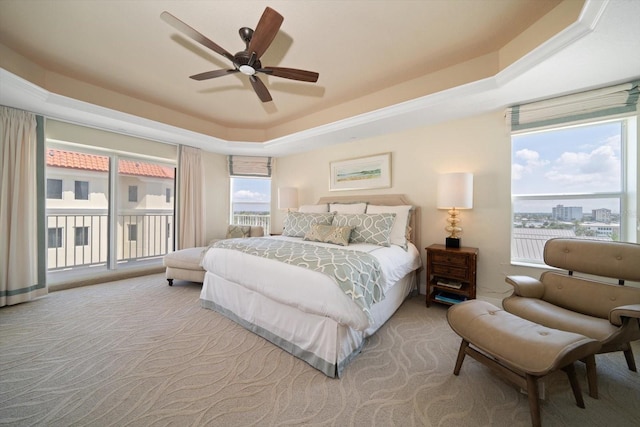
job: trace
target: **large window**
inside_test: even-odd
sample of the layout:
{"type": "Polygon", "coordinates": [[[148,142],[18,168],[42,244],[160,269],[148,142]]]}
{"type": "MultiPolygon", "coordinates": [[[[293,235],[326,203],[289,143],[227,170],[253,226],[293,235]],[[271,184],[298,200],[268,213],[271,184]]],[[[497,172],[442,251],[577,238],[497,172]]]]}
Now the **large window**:
{"type": "Polygon", "coordinates": [[[603,121],[512,134],[512,237],[511,258],[513,262],[543,264],[542,253],[546,240],[555,237],[576,237],[620,241],[635,241],[635,235],[628,225],[626,217],[630,211],[627,207],[629,187],[636,187],[628,174],[628,170],[636,170],[633,156],[627,157],[630,129],[635,129],[635,118],[603,121]]]}
{"type": "Polygon", "coordinates": [[[47,204],[48,249],[47,256],[48,270],[65,272],[78,268],[92,266],[92,271],[98,271],[95,266],[102,266],[108,270],[140,265],[141,261],[159,262],[162,256],[173,250],[173,236],[169,233],[174,214],[173,197],[167,198],[166,188],[173,188],[175,165],[162,162],[154,158],[85,146],[64,144],[58,141],[49,143],[46,169],[48,197],[47,204]],[[62,198],[63,181],[69,184],[69,191],[75,191],[75,196],[59,200],[49,200],[62,198]],[[73,168],[60,165],[74,165],[73,168]]]}
{"type": "Polygon", "coordinates": [[[271,182],[271,178],[247,178],[231,177],[231,216],[230,220],[232,224],[263,226],[266,234],[270,231],[271,182]]]}

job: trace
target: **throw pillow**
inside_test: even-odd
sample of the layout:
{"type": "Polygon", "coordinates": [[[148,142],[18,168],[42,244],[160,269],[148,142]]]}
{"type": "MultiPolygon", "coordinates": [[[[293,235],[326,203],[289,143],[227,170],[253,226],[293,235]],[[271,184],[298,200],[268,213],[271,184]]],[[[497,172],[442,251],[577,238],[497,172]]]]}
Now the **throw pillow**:
{"type": "Polygon", "coordinates": [[[349,226],[353,227],[350,240],[351,243],[368,243],[383,246],[390,246],[389,238],[392,227],[395,220],[396,213],[385,213],[381,214],[337,214],[334,218],[333,225],[338,226],[349,226]]]}
{"type": "Polygon", "coordinates": [[[245,238],[250,236],[251,226],[229,225],[226,236],[227,239],[234,238],[245,238]]]}
{"type": "Polygon", "coordinates": [[[334,244],[344,246],[348,246],[350,236],[352,231],[352,227],[344,226],[333,226],[317,224],[312,224],[309,232],[304,235],[304,240],[334,244]]]}

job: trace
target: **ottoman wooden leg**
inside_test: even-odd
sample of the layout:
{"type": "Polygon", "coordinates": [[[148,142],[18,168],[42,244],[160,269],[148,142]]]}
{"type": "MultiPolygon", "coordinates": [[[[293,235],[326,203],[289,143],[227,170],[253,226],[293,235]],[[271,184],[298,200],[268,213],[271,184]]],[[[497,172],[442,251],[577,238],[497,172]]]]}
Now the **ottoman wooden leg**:
{"type": "Polygon", "coordinates": [[[539,393],[538,388],[537,377],[526,373],[527,392],[530,409],[530,412],[532,424],[533,427],[541,427],[541,422],[539,400],[539,393]]]}
{"type": "Polygon", "coordinates": [[[173,279],[167,279],[169,287],[170,286],[174,285],[173,284],[173,279]]]}
{"type": "Polygon", "coordinates": [[[589,388],[589,394],[593,399],[598,399],[597,373],[597,371],[595,359],[595,355],[592,355],[582,359],[586,366],[588,386],[589,388]]]}
{"type": "Polygon", "coordinates": [[[576,376],[575,367],[573,363],[572,363],[562,368],[562,370],[566,372],[578,407],[585,408],[584,400],[583,399],[580,386],[576,376]]]}
{"type": "Polygon", "coordinates": [[[456,363],[454,370],[454,375],[458,375],[461,369],[462,364],[464,360],[466,354],[466,350],[469,345],[469,342],[463,339],[461,343],[457,358],[456,363]]]}

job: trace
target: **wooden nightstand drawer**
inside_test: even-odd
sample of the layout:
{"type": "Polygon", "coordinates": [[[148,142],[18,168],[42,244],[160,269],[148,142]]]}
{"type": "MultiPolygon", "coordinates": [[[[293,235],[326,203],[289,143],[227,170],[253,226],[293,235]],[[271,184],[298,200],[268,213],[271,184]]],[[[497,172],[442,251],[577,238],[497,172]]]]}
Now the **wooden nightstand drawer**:
{"type": "Polygon", "coordinates": [[[466,254],[447,253],[439,252],[434,252],[432,256],[433,256],[433,263],[436,264],[440,263],[441,264],[458,265],[466,268],[468,262],[468,258],[466,254]]]}
{"type": "Polygon", "coordinates": [[[469,247],[453,248],[448,248],[444,245],[434,244],[425,248],[427,257],[426,274],[426,284],[427,288],[426,303],[427,307],[433,302],[450,305],[476,297],[476,281],[478,249],[469,247]]]}
{"type": "Polygon", "coordinates": [[[447,278],[463,280],[467,280],[467,268],[458,268],[453,266],[437,264],[433,264],[433,274],[443,276],[447,278]]]}

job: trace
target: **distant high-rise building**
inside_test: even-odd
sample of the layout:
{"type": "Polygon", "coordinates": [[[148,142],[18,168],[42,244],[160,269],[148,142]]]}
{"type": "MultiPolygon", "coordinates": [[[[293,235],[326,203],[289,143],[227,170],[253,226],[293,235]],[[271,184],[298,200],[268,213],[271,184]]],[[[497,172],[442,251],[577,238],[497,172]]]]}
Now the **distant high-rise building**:
{"type": "Polygon", "coordinates": [[[592,210],[592,217],[593,221],[605,223],[610,223],[611,221],[611,210],[609,209],[602,208],[600,209],[596,209],[592,210]]]}
{"type": "Polygon", "coordinates": [[[582,207],[566,207],[562,205],[558,205],[552,208],[552,218],[558,220],[563,221],[567,221],[582,220],[583,214],[582,207]]]}

